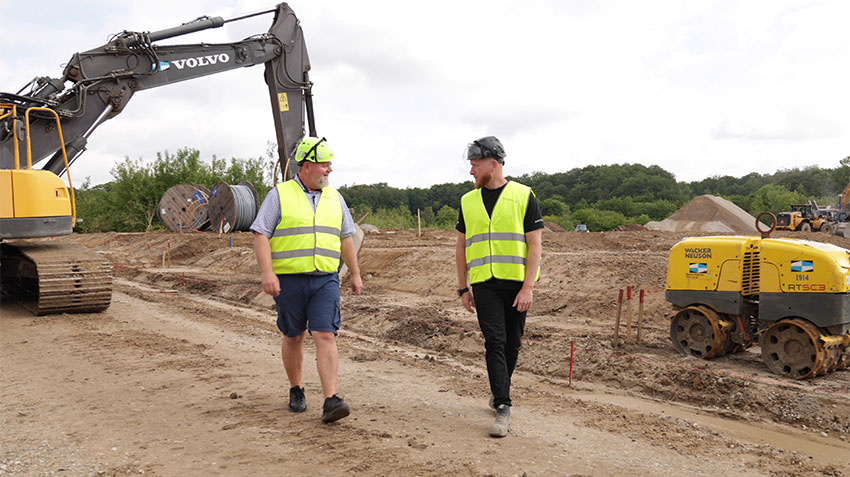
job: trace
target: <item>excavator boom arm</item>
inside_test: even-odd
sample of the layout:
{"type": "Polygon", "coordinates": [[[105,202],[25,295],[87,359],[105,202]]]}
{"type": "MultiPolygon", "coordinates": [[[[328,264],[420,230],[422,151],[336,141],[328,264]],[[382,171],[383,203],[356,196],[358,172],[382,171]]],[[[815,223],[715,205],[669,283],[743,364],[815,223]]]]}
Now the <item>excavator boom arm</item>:
{"type": "MultiPolygon", "coordinates": [[[[280,3],[276,8],[227,20],[205,17],[180,26],[154,32],[123,32],[105,45],[73,55],[60,78],[38,78],[30,94],[0,94],[0,103],[17,104],[19,112],[33,106],[48,106],[60,113],[67,155],[72,163],[85,149],[88,138],[99,125],[121,113],[136,92],[215,74],[238,68],[266,64],[265,78],[268,85],[281,164],[289,160],[304,134],[304,117],[309,119],[311,132],[315,133],[310,96],[309,59],[299,21],[286,3],[280,3]],[[269,31],[235,43],[223,44],[159,45],[152,42],[219,26],[229,22],[273,12],[274,20],[269,31]]],[[[49,117],[34,113],[30,118],[31,152],[33,165],[45,161],[42,168],[61,175],[65,168],[58,136],[49,125],[49,117]]],[[[14,168],[15,147],[11,134],[18,134],[18,157],[26,157],[21,116],[16,122],[10,117],[0,121],[0,169],[14,168]]]]}

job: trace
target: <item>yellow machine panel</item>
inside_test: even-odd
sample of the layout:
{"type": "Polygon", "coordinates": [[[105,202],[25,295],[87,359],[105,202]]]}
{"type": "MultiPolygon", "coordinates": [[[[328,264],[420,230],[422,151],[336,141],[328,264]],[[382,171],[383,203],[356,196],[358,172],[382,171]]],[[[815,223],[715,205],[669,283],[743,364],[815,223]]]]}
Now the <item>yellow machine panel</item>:
{"type": "MultiPolygon", "coordinates": [[[[18,218],[72,216],[71,202],[67,187],[61,178],[49,171],[43,170],[3,170],[4,176],[9,172],[11,187],[11,199],[14,204],[13,217],[18,218]]],[[[6,205],[9,198],[4,185],[2,209],[3,213],[2,217],[7,218],[6,210],[12,207],[6,205]]]]}
{"type": "Polygon", "coordinates": [[[814,293],[844,293],[850,291],[850,251],[831,244],[793,239],[761,239],[761,265],[762,271],[761,292],[814,293]]]}
{"type": "Polygon", "coordinates": [[[0,170],[0,218],[10,218],[14,217],[14,208],[12,190],[12,170],[0,170]]]}
{"type": "Polygon", "coordinates": [[[667,280],[667,290],[694,290],[739,291],[742,287],[742,270],[741,263],[747,250],[756,248],[753,237],[723,236],[725,237],[699,237],[683,239],[670,250],[667,280]]]}

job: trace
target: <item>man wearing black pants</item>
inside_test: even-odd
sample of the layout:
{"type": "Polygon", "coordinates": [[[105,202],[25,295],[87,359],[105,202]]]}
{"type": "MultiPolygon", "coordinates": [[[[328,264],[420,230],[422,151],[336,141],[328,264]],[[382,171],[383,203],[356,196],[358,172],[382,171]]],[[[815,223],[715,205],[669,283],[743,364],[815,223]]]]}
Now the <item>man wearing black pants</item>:
{"type": "Polygon", "coordinates": [[[533,300],[533,289],[539,275],[542,246],[543,218],[531,188],[504,178],[502,167],[506,156],[500,141],[491,135],[475,141],[468,146],[467,155],[475,181],[475,189],[462,197],[457,229],[456,259],[458,278],[458,293],[466,309],[471,312],[477,311],[478,321],[485,339],[485,355],[491,391],[491,405],[496,411],[496,418],[488,433],[495,437],[505,437],[510,429],[511,413],[510,382],[517,360],[525,324],[526,314],[533,300]],[[472,285],[472,293],[467,286],[467,279],[472,285]]]}

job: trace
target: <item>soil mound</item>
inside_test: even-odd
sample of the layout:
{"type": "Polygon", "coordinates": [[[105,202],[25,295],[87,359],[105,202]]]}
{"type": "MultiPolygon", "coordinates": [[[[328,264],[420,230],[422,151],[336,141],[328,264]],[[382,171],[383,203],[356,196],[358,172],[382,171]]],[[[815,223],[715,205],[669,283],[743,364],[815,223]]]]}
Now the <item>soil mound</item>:
{"type": "Polygon", "coordinates": [[[697,197],[666,219],[660,222],[648,222],[645,227],[650,230],[722,233],[758,234],[755,224],[756,219],[745,211],[730,201],[711,195],[703,195],[697,197]]]}
{"type": "Polygon", "coordinates": [[[633,224],[626,226],[622,225],[615,227],[614,231],[643,231],[647,230],[647,228],[641,225],[637,224],[633,224]]]}
{"type": "Polygon", "coordinates": [[[544,230],[550,231],[553,232],[566,232],[566,231],[563,227],[556,223],[551,221],[544,221],[544,230]]]}

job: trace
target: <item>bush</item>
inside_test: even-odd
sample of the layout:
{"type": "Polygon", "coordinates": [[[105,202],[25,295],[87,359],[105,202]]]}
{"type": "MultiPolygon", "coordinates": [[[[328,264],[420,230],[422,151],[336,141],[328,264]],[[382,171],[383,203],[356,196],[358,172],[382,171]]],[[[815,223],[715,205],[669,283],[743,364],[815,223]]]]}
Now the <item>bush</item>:
{"type": "Polygon", "coordinates": [[[789,211],[792,204],[805,204],[808,200],[806,196],[796,191],[789,191],[786,187],[779,185],[766,185],[757,190],[751,203],[749,211],[751,215],[756,216],[762,212],[769,211],[775,214],[784,211],[789,211]]]}
{"type": "Polygon", "coordinates": [[[562,215],[544,215],[544,220],[556,223],[568,231],[574,230],[577,224],[570,218],[570,214],[564,214],[562,215]]]}
{"type": "Polygon", "coordinates": [[[569,206],[561,200],[554,198],[549,198],[543,200],[539,202],[542,215],[547,216],[547,215],[558,216],[564,215],[569,212],[569,206]]]}
{"type": "Polygon", "coordinates": [[[662,220],[669,216],[677,210],[678,206],[672,202],[667,200],[658,200],[650,202],[641,201],[637,201],[631,197],[620,197],[599,201],[593,204],[594,209],[615,211],[620,213],[627,217],[636,217],[644,214],[648,216],[653,220],[662,220]]]}
{"type": "Polygon", "coordinates": [[[600,210],[592,208],[586,208],[574,212],[571,216],[572,221],[577,224],[586,224],[590,231],[596,232],[603,231],[608,231],[613,229],[619,225],[629,225],[629,221],[622,213],[606,210],[600,210]]]}
{"type": "Polygon", "coordinates": [[[457,223],[459,211],[447,205],[443,205],[438,212],[435,221],[435,226],[436,228],[449,230],[454,229],[457,223]]]}
{"type": "Polygon", "coordinates": [[[388,208],[379,208],[377,212],[373,213],[368,220],[369,223],[379,228],[391,228],[406,229],[416,227],[416,219],[405,205],[399,205],[398,207],[390,209],[388,208]]]}

